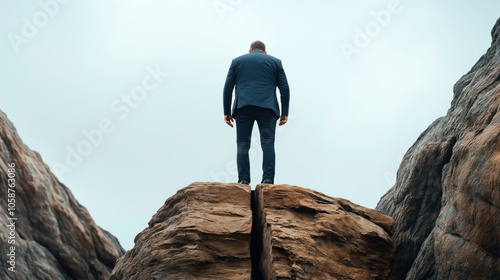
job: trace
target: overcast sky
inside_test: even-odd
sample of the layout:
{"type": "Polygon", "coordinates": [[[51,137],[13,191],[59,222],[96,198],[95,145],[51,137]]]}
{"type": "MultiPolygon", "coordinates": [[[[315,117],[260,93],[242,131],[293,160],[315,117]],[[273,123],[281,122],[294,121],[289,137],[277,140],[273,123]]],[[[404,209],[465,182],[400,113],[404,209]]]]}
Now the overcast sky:
{"type": "MultiPolygon", "coordinates": [[[[432,121],[445,114],[450,105],[454,83],[469,70],[490,45],[490,32],[500,13],[499,0],[470,1],[390,0],[295,1],[205,0],[192,1],[128,0],[102,1],[43,0],[39,1],[2,1],[0,12],[0,107],[15,125],[24,143],[40,154],[51,169],[89,211],[96,223],[116,236],[127,250],[133,248],[133,239],[168,198],[178,190],[195,181],[237,182],[235,131],[223,122],[222,87],[232,58],[247,53],[251,41],[261,40],[266,43],[269,54],[281,58],[291,88],[290,121],[276,132],[277,168],[275,182],[296,185],[320,191],[330,196],[343,197],[363,206],[374,208],[382,195],[394,184],[396,171],[405,152],[432,121]]],[[[252,188],[261,180],[261,153],[255,136],[252,151],[252,188]]]]}

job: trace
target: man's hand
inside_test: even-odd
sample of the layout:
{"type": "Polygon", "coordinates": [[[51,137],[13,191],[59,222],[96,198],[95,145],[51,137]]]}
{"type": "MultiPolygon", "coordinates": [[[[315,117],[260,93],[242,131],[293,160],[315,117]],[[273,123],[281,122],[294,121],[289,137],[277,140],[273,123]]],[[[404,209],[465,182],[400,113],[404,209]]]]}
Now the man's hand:
{"type": "Polygon", "coordinates": [[[233,126],[232,122],[234,122],[234,120],[232,116],[233,115],[224,115],[224,120],[230,127],[234,127],[233,126]]]}
{"type": "Polygon", "coordinates": [[[289,116],[281,116],[279,124],[279,126],[285,125],[283,124],[287,123],[288,117],[289,116]]]}

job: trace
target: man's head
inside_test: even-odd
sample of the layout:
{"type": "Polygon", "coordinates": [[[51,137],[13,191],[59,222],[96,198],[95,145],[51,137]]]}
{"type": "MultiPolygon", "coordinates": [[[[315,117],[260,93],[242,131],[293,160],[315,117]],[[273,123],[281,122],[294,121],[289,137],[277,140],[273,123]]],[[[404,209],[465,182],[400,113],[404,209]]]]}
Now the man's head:
{"type": "Polygon", "coordinates": [[[258,49],[267,54],[266,49],[266,48],[265,44],[261,41],[255,41],[251,44],[249,52],[251,53],[256,50],[258,49]]]}

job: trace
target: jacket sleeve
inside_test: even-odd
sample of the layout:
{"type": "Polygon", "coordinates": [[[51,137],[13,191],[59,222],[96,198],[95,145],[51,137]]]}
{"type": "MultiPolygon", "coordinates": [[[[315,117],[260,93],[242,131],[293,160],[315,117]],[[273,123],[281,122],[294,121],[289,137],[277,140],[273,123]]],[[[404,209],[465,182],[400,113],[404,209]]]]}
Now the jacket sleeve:
{"type": "Polygon", "coordinates": [[[229,69],[226,79],[223,91],[223,99],[224,115],[231,115],[231,107],[232,95],[236,80],[235,65],[234,60],[233,60],[229,69]]]}
{"type": "Polygon", "coordinates": [[[288,116],[289,110],[290,93],[286,75],[283,67],[281,61],[279,61],[278,66],[278,70],[277,85],[280,92],[281,100],[282,111],[281,114],[283,116],[288,116]]]}

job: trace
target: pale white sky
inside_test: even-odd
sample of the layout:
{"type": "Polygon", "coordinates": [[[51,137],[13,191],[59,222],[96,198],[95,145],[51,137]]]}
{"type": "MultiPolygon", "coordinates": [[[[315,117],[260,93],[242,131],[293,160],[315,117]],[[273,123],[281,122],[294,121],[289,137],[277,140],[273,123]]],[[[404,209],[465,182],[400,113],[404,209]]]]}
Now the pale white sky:
{"type": "MultiPolygon", "coordinates": [[[[267,44],[268,53],[282,59],[291,89],[290,120],[277,134],[277,173],[275,182],[296,185],[320,191],[330,196],[343,197],[366,207],[374,208],[379,199],[392,186],[401,157],[431,122],[444,115],[449,107],[454,83],[469,70],[490,45],[490,31],[499,15],[500,2],[491,0],[478,1],[382,0],[293,1],[207,0],[200,1],[120,0],[110,1],[43,0],[33,1],[2,1],[0,12],[0,54],[0,107],[15,125],[23,141],[32,149],[39,152],[44,160],[88,210],[98,225],[116,235],[127,250],[133,246],[133,240],[166,199],[182,188],[195,181],[236,181],[235,158],[235,132],[222,121],[222,88],[231,59],[247,52],[251,41],[262,40],[267,44]]],[[[261,154],[256,140],[252,161],[252,187],[260,181],[261,154]]]]}

